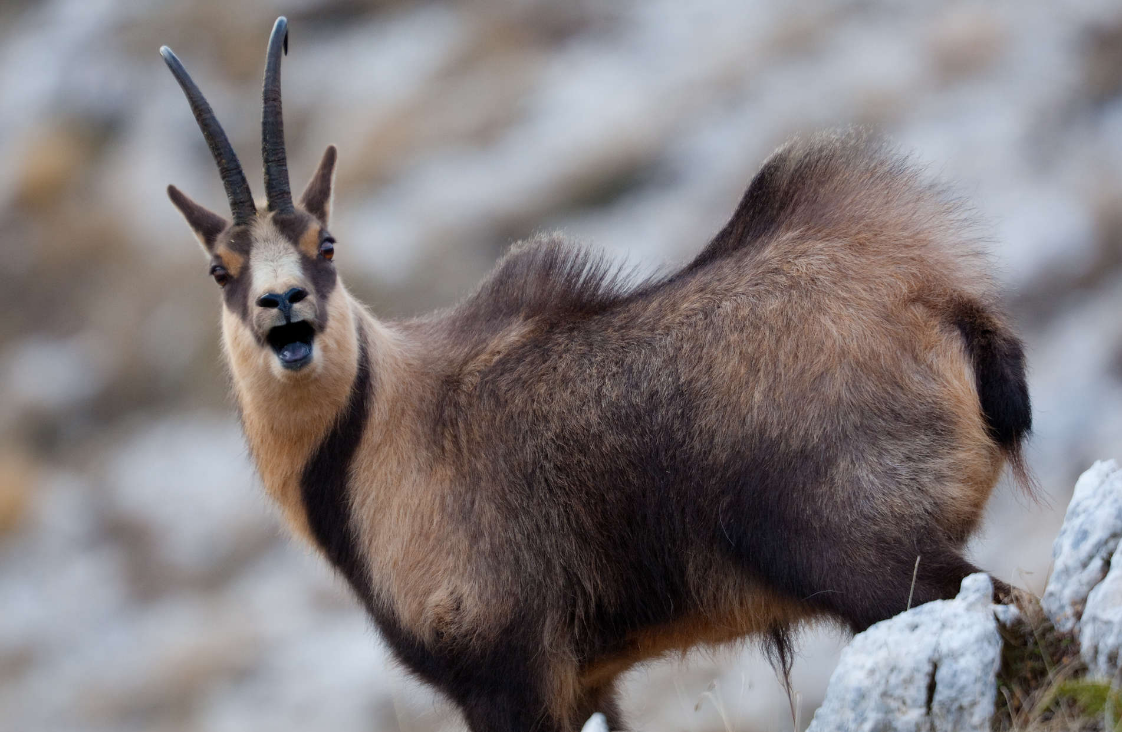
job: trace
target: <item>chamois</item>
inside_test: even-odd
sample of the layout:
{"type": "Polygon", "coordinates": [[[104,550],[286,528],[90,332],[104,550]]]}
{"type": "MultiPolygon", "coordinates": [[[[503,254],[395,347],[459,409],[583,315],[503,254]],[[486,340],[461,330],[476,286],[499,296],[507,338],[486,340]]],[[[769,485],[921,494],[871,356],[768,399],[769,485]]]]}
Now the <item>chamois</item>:
{"type": "Polygon", "coordinates": [[[858,631],[913,604],[953,596],[972,566],[961,553],[1005,464],[1022,474],[1022,445],[1031,421],[1022,347],[997,307],[993,284],[957,204],[889,149],[864,133],[845,132],[788,143],[765,161],[727,225],[681,270],[632,283],[600,257],[551,235],[513,246],[475,292],[455,307],[423,317],[380,322],[348,293],[337,273],[329,224],[336,150],[329,147],[297,204],[290,193],[281,114],[280,65],[288,24],[279,18],[269,41],[264,79],[262,137],[266,206],[258,210],[233,149],[207,102],[170,49],[160,52],[181,86],[221,172],[233,217],[229,222],[169,185],[168,194],[201,242],[222,292],[222,337],[247,442],[264,483],[292,530],[318,549],[352,587],[402,666],[452,699],[474,732],[558,732],[576,729],[594,711],[606,712],[613,730],[622,727],[613,687],[618,675],[638,662],[685,648],[748,637],[761,640],[786,665],[791,630],[808,621],[833,620],[858,631]]]}

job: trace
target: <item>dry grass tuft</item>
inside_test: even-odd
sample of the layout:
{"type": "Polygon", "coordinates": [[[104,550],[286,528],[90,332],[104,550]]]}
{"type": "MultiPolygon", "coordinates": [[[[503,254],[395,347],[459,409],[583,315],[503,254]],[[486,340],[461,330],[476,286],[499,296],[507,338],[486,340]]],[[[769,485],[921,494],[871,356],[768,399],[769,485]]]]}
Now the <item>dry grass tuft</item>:
{"type": "Polygon", "coordinates": [[[1087,669],[1080,658],[1078,641],[1072,634],[1059,631],[1048,621],[1036,597],[1018,590],[1013,600],[1021,611],[1022,619],[1009,628],[1001,627],[1004,643],[1001,666],[998,676],[998,699],[992,729],[999,732],[1122,732],[1122,689],[1108,681],[1087,679],[1087,669]]]}

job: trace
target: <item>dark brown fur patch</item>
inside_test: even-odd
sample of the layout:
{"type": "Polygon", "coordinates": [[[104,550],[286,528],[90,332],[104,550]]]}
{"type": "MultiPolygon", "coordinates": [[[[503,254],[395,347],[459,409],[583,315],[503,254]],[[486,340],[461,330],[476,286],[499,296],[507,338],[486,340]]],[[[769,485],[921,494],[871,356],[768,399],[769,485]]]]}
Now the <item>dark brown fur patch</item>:
{"type": "Polygon", "coordinates": [[[1031,406],[1026,379],[1024,350],[1020,340],[999,322],[990,309],[975,301],[962,301],[953,306],[951,318],[962,335],[974,369],[979,400],[990,432],[996,442],[1006,451],[1022,485],[1032,488],[1033,483],[1023,462],[1021,446],[1032,427],[1031,406]]]}
{"type": "Polygon", "coordinates": [[[302,208],[317,219],[322,225],[327,226],[329,222],[332,196],[332,188],[334,172],[336,161],[336,147],[332,145],[326,149],[316,170],[301,196],[300,203],[302,208]]]}
{"type": "Polygon", "coordinates": [[[252,288],[252,276],[247,265],[250,251],[252,247],[252,234],[246,226],[232,226],[225,230],[220,236],[212,258],[212,263],[219,263],[227,269],[230,279],[223,288],[223,299],[227,308],[238,316],[242,322],[248,323],[252,288]]]}
{"type": "Polygon", "coordinates": [[[600,254],[574,246],[559,237],[542,236],[514,247],[499,263],[483,285],[462,305],[452,313],[452,318],[465,328],[473,325],[493,328],[495,324],[541,317],[556,319],[588,316],[603,312],[651,284],[634,285],[628,282],[627,273],[620,267],[612,265],[600,254]]]}
{"type": "Polygon", "coordinates": [[[212,251],[219,235],[225,230],[228,224],[224,218],[214,213],[192,200],[173,185],[168,185],[167,190],[168,196],[176,207],[180,211],[207,251],[212,251]]]}
{"type": "Polygon", "coordinates": [[[365,334],[360,326],[358,330],[359,347],[357,372],[347,404],[336,423],[320,444],[305,467],[301,478],[302,498],[311,532],[329,560],[348,582],[369,610],[374,607],[369,579],[358,545],[356,529],[351,522],[350,467],[368,419],[372,381],[369,356],[365,334]]]}
{"type": "MultiPolygon", "coordinates": [[[[285,214],[279,213],[272,215],[272,222],[279,233],[300,252],[304,274],[311,285],[319,302],[326,303],[334,290],[337,282],[337,276],[334,263],[319,255],[319,245],[328,233],[310,214],[300,211],[285,214]]],[[[319,309],[316,324],[317,329],[321,331],[327,327],[328,309],[324,307],[319,309]]]]}

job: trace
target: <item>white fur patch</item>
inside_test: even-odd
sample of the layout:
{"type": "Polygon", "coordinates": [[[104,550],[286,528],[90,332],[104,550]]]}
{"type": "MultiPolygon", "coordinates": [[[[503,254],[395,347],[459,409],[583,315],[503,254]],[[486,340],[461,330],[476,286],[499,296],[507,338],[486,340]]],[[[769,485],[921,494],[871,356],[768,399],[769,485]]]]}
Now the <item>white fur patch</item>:
{"type": "Polygon", "coordinates": [[[271,225],[262,225],[255,234],[255,241],[250,253],[249,264],[253,287],[252,300],[265,293],[283,293],[294,287],[310,288],[303,271],[301,255],[295,247],[277,232],[271,225]]]}

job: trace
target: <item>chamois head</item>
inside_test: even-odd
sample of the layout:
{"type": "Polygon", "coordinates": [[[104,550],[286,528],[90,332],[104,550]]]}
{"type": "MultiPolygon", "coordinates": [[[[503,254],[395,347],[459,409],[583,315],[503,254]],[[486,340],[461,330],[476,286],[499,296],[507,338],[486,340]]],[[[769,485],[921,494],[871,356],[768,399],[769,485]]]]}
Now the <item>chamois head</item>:
{"type": "Polygon", "coordinates": [[[283,131],[280,79],[281,54],[287,52],[287,20],[281,16],[275,23],[269,42],[263,88],[262,143],[266,197],[265,210],[258,210],[237,157],[207,101],[170,48],[163,46],[160,53],[182,88],[219,169],[231,208],[230,221],[197,203],[170,184],[167,193],[201,243],[210,262],[210,274],[222,290],[224,303],[223,324],[224,340],[235,371],[243,375],[269,373],[287,383],[315,377],[324,369],[332,342],[343,337],[330,331],[349,328],[345,309],[337,293],[337,277],[332,260],[335,242],[328,229],[336,149],[330,145],[296,205],[289,187],[283,131]]]}

